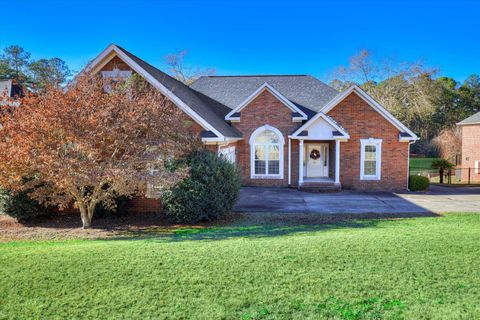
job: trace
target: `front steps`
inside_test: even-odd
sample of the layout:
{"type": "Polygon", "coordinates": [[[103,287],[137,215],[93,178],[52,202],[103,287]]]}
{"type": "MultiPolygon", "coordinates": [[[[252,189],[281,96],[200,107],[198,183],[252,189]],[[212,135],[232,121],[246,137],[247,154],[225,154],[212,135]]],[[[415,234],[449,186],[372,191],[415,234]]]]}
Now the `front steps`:
{"type": "Polygon", "coordinates": [[[340,191],[341,189],[341,184],[336,184],[333,182],[304,182],[299,186],[299,190],[302,191],[318,193],[323,192],[333,192],[340,191]]]}

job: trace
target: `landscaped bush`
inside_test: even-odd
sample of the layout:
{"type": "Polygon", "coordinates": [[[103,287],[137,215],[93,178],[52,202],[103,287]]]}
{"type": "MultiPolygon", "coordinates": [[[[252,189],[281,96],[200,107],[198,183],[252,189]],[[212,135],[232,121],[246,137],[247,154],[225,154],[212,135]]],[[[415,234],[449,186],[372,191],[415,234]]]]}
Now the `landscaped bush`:
{"type": "Polygon", "coordinates": [[[176,222],[185,223],[194,223],[202,221],[211,221],[220,218],[230,211],[238,198],[241,184],[240,174],[235,165],[207,150],[201,150],[192,153],[176,165],[189,165],[191,175],[163,194],[162,201],[166,214],[176,222]]]}
{"type": "Polygon", "coordinates": [[[429,180],[427,177],[416,175],[411,175],[409,181],[409,189],[412,191],[420,191],[427,190],[429,186],[429,180]]]}
{"type": "Polygon", "coordinates": [[[10,191],[5,189],[0,189],[0,214],[5,214],[17,219],[24,219],[47,214],[49,210],[47,208],[28,196],[29,191],[24,191],[14,194],[10,191]]]}

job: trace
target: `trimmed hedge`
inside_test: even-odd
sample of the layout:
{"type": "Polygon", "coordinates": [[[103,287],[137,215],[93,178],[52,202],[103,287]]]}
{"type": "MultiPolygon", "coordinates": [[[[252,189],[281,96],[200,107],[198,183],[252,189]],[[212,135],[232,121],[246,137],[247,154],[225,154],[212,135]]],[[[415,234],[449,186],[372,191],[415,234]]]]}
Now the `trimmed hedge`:
{"type": "Polygon", "coordinates": [[[428,189],[430,182],[429,184],[429,180],[427,177],[416,175],[411,175],[409,179],[409,189],[412,191],[423,191],[428,189]]]}
{"type": "Polygon", "coordinates": [[[231,211],[239,195],[241,184],[241,177],[239,171],[235,165],[207,150],[200,150],[194,152],[175,165],[187,164],[190,168],[190,175],[168,191],[163,194],[162,199],[163,207],[167,216],[176,222],[181,223],[195,223],[203,221],[210,221],[218,219],[231,211]]]}
{"type": "Polygon", "coordinates": [[[0,214],[5,214],[17,219],[24,219],[44,215],[49,213],[49,209],[42,205],[37,201],[33,199],[28,196],[29,191],[24,191],[13,194],[10,190],[0,189],[0,214]]]}

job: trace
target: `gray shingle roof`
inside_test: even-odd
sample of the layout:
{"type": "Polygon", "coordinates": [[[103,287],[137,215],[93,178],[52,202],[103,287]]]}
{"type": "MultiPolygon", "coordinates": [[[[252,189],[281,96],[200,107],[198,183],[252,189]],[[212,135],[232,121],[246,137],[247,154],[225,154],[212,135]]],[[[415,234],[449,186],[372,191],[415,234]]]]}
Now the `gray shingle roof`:
{"type": "Polygon", "coordinates": [[[121,50],[133,60],[142,68],[158,81],[163,84],[166,88],[172,92],[181,100],[198,114],[207,122],[226,137],[242,137],[242,134],[236,129],[225,122],[224,117],[231,110],[227,107],[207,96],[202,93],[196,91],[165,73],[149,64],[131,53],[117,45],[117,47],[121,50]]]}
{"type": "Polygon", "coordinates": [[[192,88],[218,101],[231,109],[235,108],[263,84],[267,83],[273,87],[303,111],[310,118],[338,94],[337,91],[314,77],[307,75],[289,75],[275,76],[207,76],[201,77],[191,85],[192,88]]]}
{"type": "Polygon", "coordinates": [[[479,112],[475,114],[458,123],[459,125],[476,124],[480,124],[480,112],[479,112]]]}

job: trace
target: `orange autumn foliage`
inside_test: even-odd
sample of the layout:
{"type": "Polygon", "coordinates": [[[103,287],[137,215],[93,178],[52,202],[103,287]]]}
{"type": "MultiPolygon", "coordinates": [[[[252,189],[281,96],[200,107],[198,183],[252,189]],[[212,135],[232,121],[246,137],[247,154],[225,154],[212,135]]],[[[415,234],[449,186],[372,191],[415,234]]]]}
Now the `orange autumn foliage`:
{"type": "Polygon", "coordinates": [[[52,87],[39,94],[28,94],[19,100],[19,106],[4,103],[0,115],[0,185],[15,191],[32,189],[31,197],[47,205],[53,204],[65,207],[73,203],[80,211],[84,227],[90,227],[95,208],[98,203],[113,205],[112,197],[122,195],[129,196],[145,193],[147,182],[161,189],[168,188],[188,174],[185,170],[172,171],[165,168],[166,161],[180,157],[195,148],[198,140],[189,130],[190,122],[181,120],[185,118],[181,110],[143,80],[134,76],[126,81],[112,81],[108,84],[109,92],[105,92],[106,80],[98,76],[82,74],[66,89],[52,87]]]}

